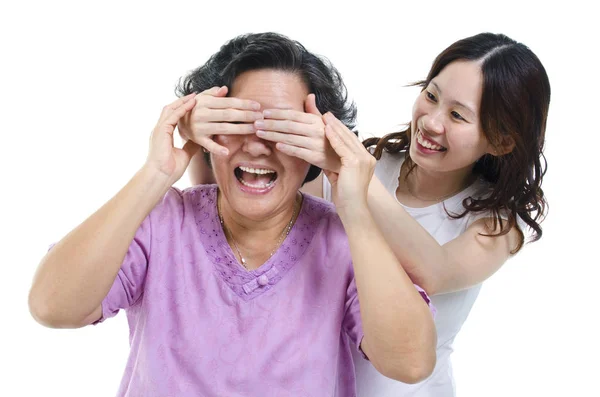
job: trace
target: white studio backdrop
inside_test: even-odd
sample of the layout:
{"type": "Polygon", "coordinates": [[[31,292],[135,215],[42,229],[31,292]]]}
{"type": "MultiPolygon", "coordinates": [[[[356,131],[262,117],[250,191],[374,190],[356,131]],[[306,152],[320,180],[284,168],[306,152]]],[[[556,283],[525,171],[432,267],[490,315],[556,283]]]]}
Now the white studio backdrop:
{"type": "MultiPolygon", "coordinates": [[[[544,2],[395,2],[391,4],[370,1],[352,5],[341,2],[127,2],[3,1],[0,10],[0,110],[3,136],[0,142],[1,195],[0,298],[2,321],[0,340],[0,396],[114,396],[128,356],[128,329],[124,313],[96,327],[73,330],[50,330],[36,324],[27,311],[27,293],[36,267],[49,244],[58,240],[116,193],[144,162],[149,135],[163,106],[175,99],[173,89],[179,77],[201,64],[227,40],[241,33],[275,31],[302,42],[309,50],[327,56],[344,76],[351,98],[359,105],[358,128],[365,136],[383,134],[410,120],[411,108],[418,89],[403,86],[425,77],[435,56],[455,40],[485,31],[505,34],[528,45],[541,58],[553,85],[546,148],[549,170],[543,186],[551,205],[542,240],[529,246],[484,284],[480,297],[456,342],[454,358],[458,397],[600,395],[595,377],[598,370],[597,282],[599,261],[594,244],[597,225],[595,154],[598,123],[597,27],[589,7],[574,0],[558,7],[544,2]]],[[[176,186],[189,186],[186,175],[176,186]]]]}

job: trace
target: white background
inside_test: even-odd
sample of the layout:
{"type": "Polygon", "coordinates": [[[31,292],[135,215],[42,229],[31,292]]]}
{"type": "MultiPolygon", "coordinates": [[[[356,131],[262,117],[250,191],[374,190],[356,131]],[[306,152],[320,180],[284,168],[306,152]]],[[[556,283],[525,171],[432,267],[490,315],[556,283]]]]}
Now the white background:
{"type": "MultiPolygon", "coordinates": [[[[359,130],[376,135],[408,121],[416,90],[402,86],[425,77],[435,56],[453,41],[484,31],[501,32],[527,44],[545,64],[553,88],[547,135],[548,174],[543,185],[551,206],[542,240],[524,249],[485,284],[477,304],[458,338],[454,357],[458,396],[598,396],[598,357],[597,294],[598,258],[595,234],[599,220],[596,200],[598,133],[598,24],[589,7],[573,0],[558,6],[525,1],[463,2],[404,1],[389,5],[371,0],[357,5],[316,2],[201,2],[95,2],[35,1],[3,2],[0,11],[0,134],[1,209],[0,226],[0,324],[0,396],[111,396],[116,392],[128,354],[128,331],[124,313],[99,326],[76,330],[50,330],[36,324],[28,313],[27,294],[36,266],[50,243],[58,240],[119,190],[144,162],[149,134],[163,106],[174,99],[173,88],[179,77],[202,63],[228,39],[246,32],[278,31],[302,42],[309,50],[328,56],[341,72],[359,108],[359,130]]],[[[188,186],[186,176],[177,185],[188,186]]]]}

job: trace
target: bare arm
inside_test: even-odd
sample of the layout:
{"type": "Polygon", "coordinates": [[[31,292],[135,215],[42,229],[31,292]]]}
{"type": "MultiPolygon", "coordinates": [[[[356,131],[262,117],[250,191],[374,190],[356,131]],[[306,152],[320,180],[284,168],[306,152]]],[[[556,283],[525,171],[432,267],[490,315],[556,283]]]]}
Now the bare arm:
{"type": "MultiPolygon", "coordinates": [[[[519,233],[515,228],[502,237],[483,237],[478,234],[498,233],[498,230],[489,230],[485,220],[477,221],[461,236],[443,246],[437,243],[433,237],[399,205],[377,178],[373,176],[369,187],[368,204],[375,222],[400,262],[413,281],[432,295],[464,289],[483,281],[499,269],[510,255],[510,251],[517,245],[519,233]]],[[[337,172],[339,168],[339,156],[330,150],[323,133],[307,124],[301,129],[304,115],[290,115],[292,123],[297,123],[293,131],[278,131],[276,125],[271,126],[269,132],[262,138],[275,142],[278,149],[289,155],[297,157],[330,171],[337,172]]],[[[302,190],[319,197],[324,197],[322,178],[305,185],[302,190]]],[[[307,111],[318,114],[311,104],[313,99],[307,100],[307,111]]]]}
{"type": "Polygon", "coordinates": [[[356,137],[336,119],[328,119],[326,133],[333,147],[343,160],[339,174],[326,173],[332,184],[333,200],[348,236],[354,269],[364,336],[361,347],[378,371],[387,376],[408,383],[418,382],[430,375],[435,365],[436,330],[430,310],[385,240],[367,206],[367,190],[373,171],[375,160],[362,146],[356,137]]]}
{"type": "Polygon", "coordinates": [[[369,186],[368,203],[374,219],[392,250],[414,282],[422,287],[431,295],[461,290],[482,282],[496,272],[508,258],[512,249],[517,245],[519,234],[515,228],[502,237],[486,237],[478,234],[498,231],[488,229],[489,219],[481,219],[475,222],[460,236],[442,246],[415,220],[398,204],[377,178],[373,177],[369,186]]]}
{"type": "Polygon", "coordinates": [[[164,178],[159,178],[148,169],[141,169],[127,185],[108,202],[54,246],[42,260],[36,273],[30,293],[29,302],[31,313],[37,321],[47,326],[63,328],[80,327],[97,320],[94,316],[101,314],[99,308],[103,299],[108,293],[114,281],[129,247],[139,226],[170,186],[164,178]]]}
{"type": "Polygon", "coordinates": [[[352,209],[352,214],[340,214],[348,235],[357,285],[364,336],[361,347],[378,371],[388,377],[408,383],[416,383],[430,375],[435,365],[436,330],[430,310],[408,276],[381,234],[368,210],[352,209]]]}
{"type": "Polygon", "coordinates": [[[97,320],[101,314],[100,304],[109,291],[138,228],[142,222],[175,181],[180,178],[191,157],[198,147],[194,144],[187,145],[182,149],[174,148],[172,134],[178,119],[194,105],[194,95],[181,99],[166,107],[151,137],[150,150],[147,162],[122,190],[96,212],[54,246],[42,260],[35,275],[29,295],[29,306],[32,316],[43,325],[59,328],[74,328],[86,325],[97,320]]]}

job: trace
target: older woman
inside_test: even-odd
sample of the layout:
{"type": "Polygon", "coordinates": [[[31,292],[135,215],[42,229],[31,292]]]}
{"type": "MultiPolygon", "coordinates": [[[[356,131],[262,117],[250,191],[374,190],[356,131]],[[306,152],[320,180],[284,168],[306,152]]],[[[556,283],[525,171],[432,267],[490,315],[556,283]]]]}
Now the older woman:
{"type": "MultiPolygon", "coordinates": [[[[355,392],[351,347],[359,348],[382,374],[407,382],[417,382],[431,373],[435,360],[435,331],[426,295],[414,287],[376,227],[367,206],[367,189],[376,161],[364,151],[357,139],[328,126],[326,135],[343,162],[338,173],[329,173],[338,214],[330,204],[299,192],[302,183],[320,173],[304,161],[275,150],[272,144],[253,135],[252,122],[268,109],[319,123],[303,110],[309,92],[315,107],[345,102],[341,80],[333,68],[295,42],[276,34],[241,36],[227,43],[203,66],[190,75],[181,89],[197,91],[227,82],[227,88],[210,88],[197,95],[192,93],[165,107],[151,136],[147,161],[125,187],[101,208],[53,247],[41,262],[30,293],[30,311],[39,322],[50,327],[73,328],[98,323],[126,308],[129,322],[131,351],[118,396],[274,395],[352,396],[355,392]],[[220,132],[236,132],[214,138],[227,150],[227,155],[210,157],[218,185],[203,185],[182,191],[170,187],[180,178],[199,147],[189,139],[181,150],[173,146],[173,133],[179,120],[197,104],[210,102],[218,105],[206,107],[207,123],[214,122],[220,132]],[[238,135],[241,129],[251,134],[238,135]],[[231,97],[222,96],[229,89],[231,97]]],[[[352,120],[352,108],[342,107],[352,120]]]]}

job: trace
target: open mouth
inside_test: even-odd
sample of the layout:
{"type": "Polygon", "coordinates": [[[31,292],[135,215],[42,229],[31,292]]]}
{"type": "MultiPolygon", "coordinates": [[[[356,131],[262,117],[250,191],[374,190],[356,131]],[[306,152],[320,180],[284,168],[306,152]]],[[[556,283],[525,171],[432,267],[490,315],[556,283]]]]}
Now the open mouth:
{"type": "Polygon", "coordinates": [[[448,149],[440,145],[433,143],[424,137],[420,129],[417,132],[416,139],[419,144],[426,149],[428,149],[434,151],[443,152],[447,150],[448,149]]]}
{"type": "Polygon", "coordinates": [[[273,185],[277,178],[277,172],[273,170],[264,168],[253,168],[242,166],[235,168],[234,173],[239,182],[245,186],[256,189],[264,189],[273,185]]]}

